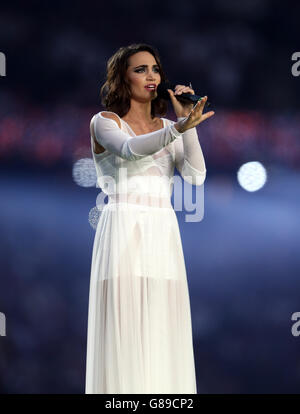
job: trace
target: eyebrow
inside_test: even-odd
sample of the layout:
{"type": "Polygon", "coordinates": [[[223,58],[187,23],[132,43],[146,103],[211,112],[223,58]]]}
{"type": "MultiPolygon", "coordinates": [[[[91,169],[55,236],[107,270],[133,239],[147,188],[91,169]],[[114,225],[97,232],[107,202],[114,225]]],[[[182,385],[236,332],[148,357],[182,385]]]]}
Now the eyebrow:
{"type": "MultiPolygon", "coordinates": [[[[134,69],[141,67],[148,67],[148,65],[138,65],[140,66],[136,66],[134,69]]],[[[154,65],[151,66],[153,67],[159,67],[159,65],[158,64],[154,64],[154,65]]]]}

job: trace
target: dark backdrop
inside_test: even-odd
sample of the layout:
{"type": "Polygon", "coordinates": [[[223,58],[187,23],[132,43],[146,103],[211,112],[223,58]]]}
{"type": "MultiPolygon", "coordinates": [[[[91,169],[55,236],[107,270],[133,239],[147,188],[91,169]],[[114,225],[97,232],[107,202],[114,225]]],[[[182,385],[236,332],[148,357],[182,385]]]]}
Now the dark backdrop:
{"type": "MultiPolygon", "coordinates": [[[[95,186],[95,174],[91,160],[89,122],[93,114],[103,109],[98,94],[104,81],[107,59],[121,46],[142,41],[158,48],[167,77],[175,83],[192,84],[197,94],[208,95],[216,114],[197,128],[207,167],[207,177],[204,185],[205,209],[203,221],[196,223],[186,223],[184,212],[177,212],[185,256],[190,292],[198,393],[298,393],[300,377],[299,337],[293,336],[291,315],[299,310],[299,238],[300,78],[292,74],[292,53],[300,51],[299,34],[300,3],[295,1],[252,0],[145,2],[138,1],[80,2],[52,1],[2,2],[0,8],[0,51],[6,56],[6,76],[0,77],[0,181],[1,185],[0,236],[0,311],[6,315],[6,336],[0,336],[0,393],[84,393],[89,277],[94,230],[92,217],[99,191],[95,186]],[[265,169],[268,179],[258,191],[248,191],[239,183],[237,171],[247,161],[258,161],[265,169]]],[[[166,118],[176,120],[171,104],[166,118]]]]}

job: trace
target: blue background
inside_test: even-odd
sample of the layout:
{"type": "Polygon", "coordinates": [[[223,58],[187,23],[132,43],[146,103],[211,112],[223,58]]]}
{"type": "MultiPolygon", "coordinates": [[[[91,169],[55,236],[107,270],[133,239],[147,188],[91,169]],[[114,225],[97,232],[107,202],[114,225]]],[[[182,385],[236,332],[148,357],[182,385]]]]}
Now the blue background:
{"type": "MultiPolygon", "coordinates": [[[[6,315],[6,336],[0,337],[0,393],[84,393],[89,282],[92,247],[95,232],[89,222],[89,212],[95,206],[99,188],[78,186],[73,178],[73,166],[78,159],[91,157],[89,127],[90,116],[104,109],[100,104],[99,91],[105,79],[106,61],[119,47],[144,41],[158,48],[167,77],[177,84],[192,84],[197,94],[207,95],[216,114],[197,128],[207,167],[207,176],[204,186],[204,219],[199,223],[186,223],[185,212],[177,212],[185,257],[190,293],[198,393],[299,393],[300,371],[300,338],[292,335],[291,314],[300,311],[299,283],[300,121],[299,100],[300,78],[291,75],[291,55],[298,50],[300,6],[298,2],[258,1],[180,1],[144,3],[132,0],[128,2],[112,1],[106,4],[92,1],[80,2],[26,2],[23,6],[14,1],[1,3],[0,24],[0,51],[6,54],[7,77],[0,77],[0,230],[0,311],[6,315]],[[247,161],[260,161],[266,169],[268,178],[264,187],[254,192],[245,191],[237,181],[237,169],[247,161]]],[[[170,103],[167,118],[176,120],[170,103]]]]}

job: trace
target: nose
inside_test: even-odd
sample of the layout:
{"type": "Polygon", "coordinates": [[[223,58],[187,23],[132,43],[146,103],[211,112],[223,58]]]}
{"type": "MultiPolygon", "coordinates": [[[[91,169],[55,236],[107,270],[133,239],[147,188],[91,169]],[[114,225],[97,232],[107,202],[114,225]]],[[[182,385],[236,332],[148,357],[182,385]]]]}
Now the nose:
{"type": "MultiPolygon", "coordinates": [[[[148,78],[153,81],[155,80],[155,76],[153,76],[149,73],[147,77],[148,80],[148,78]]],[[[154,71],[153,74],[156,74],[154,71]]]]}

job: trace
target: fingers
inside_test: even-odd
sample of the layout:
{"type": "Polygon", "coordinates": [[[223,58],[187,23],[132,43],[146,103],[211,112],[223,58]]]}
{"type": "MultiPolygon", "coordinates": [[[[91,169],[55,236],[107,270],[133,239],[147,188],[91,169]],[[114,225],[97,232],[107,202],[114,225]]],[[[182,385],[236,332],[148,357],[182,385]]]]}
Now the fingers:
{"type": "Polygon", "coordinates": [[[173,90],[169,89],[166,90],[169,92],[170,98],[172,102],[177,99],[175,98],[173,90]]]}
{"type": "Polygon", "coordinates": [[[206,96],[202,98],[200,98],[202,99],[198,101],[196,107],[196,109],[202,112],[204,108],[205,104],[207,100],[207,96],[206,96]]]}
{"type": "Polygon", "coordinates": [[[188,93],[188,92],[192,94],[195,94],[194,90],[188,86],[182,85],[176,85],[175,90],[175,95],[179,95],[183,93],[184,91],[184,93],[188,93]]]}
{"type": "Polygon", "coordinates": [[[207,96],[204,97],[198,100],[192,109],[192,111],[196,110],[202,112],[204,108],[204,106],[207,100],[207,96]]]}
{"type": "Polygon", "coordinates": [[[209,118],[215,114],[215,112],[214,111],[210,111],[203,114],[202,114],[205,104],[207,100],[207,96],[206,96],[202,98],[202,99],[198,101],[191,112],[197,116],[197,117],[200,116],[201,118],[201,122],[209,118]]]}
{"type": "Polygon", "coordinates": [[[168,91],[170,96],[173,97],[174,95],[174,93],[172,89],[167,89],[167,91],[168,91]]]}
{"type": "MultiPolygon", "coordinates": [[[[215,114],[215,112],[213,111],[208,112],[204,114],[202,114],[203,110],[208,98],[209,97],[205,96],[198,100],[198,101],[191,110],[189,114],[195,114],[197,117],[200,116],[201,120],[200,122],[209,118],[215,114]]],[[[177,101],[175,97],[176,94],[179,94],[186,89],[190,90],[194,92],[192,89],[183,85],[176,85],[175,89],[175,94],[172,89],[167,89],[169,93],[170,97],[173,102],[177,101]]]]}
{"type": "Polygon", "coordinates": [[[175,92],[179,90],[180,89],[184,88],[186,86],[184,85],[176,85],[175,88],[175,92]]]}
{"type": "Polygon", "coordinates": [[[209,111],[211,112],[208,112],[204,114],[202,114],[202,119],[201,121],[205,120],[209,118],[215,114],[215,112],[213,111],[209,111]]]}
{"type": "Polygon", "coordinates": [[[200,106],[203,110],[205,105],[205,104],[207,100],[207,96],[205,96],[201,99],[200,103],[201,102],[200,106]]]}

